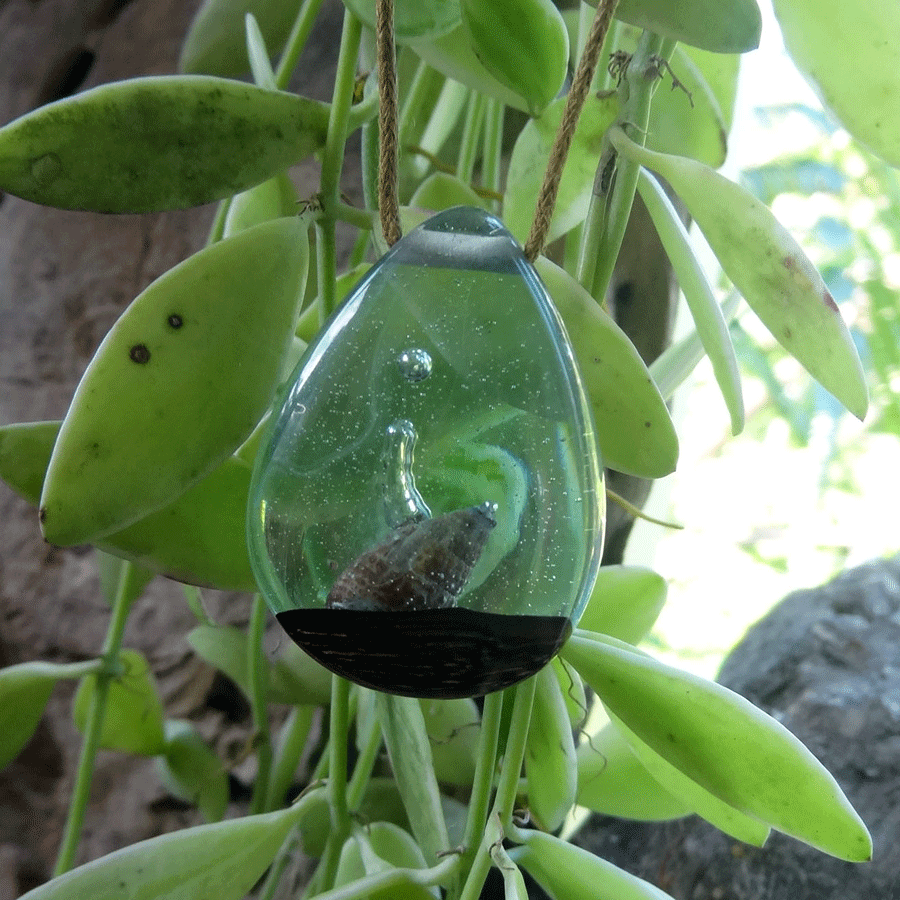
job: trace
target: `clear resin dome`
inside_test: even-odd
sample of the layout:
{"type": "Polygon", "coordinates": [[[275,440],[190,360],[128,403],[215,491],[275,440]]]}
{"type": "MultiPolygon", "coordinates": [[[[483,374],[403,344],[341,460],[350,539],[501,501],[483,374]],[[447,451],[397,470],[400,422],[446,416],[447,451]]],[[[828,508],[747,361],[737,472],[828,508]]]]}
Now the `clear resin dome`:
{"type": "Polygon", "coordinates": [[[499,219],[479,209],[456,208],[439,214],[403,238],[359,283],[301,359],[258,456],[250,495],[248,535],[252,564],[261,590],[288,635],[324,666],[353,681],[385,692],[422,697],[478,696],[508,686],[539,670],[560,648],[583,609],[595,580],[602,542],[605,497],[589,409],[565,331],[534,269],[499,219]]]}

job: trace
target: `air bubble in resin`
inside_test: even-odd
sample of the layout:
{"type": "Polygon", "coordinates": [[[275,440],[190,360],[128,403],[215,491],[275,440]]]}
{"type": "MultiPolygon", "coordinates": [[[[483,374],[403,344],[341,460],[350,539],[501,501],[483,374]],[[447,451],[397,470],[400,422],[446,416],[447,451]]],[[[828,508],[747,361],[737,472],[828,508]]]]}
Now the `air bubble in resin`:
{"type": "Polygon", "coordinates": [[[413,348],[401,351],[397,358],[397,362],[402,375],[410,382],[421,382],[430,376],[432,372],[432,360],[427,351],[419,348],[413,348]]]}
{"type": "Polygon", "coordinates": [[[307,350],[257,459],[250,495],[248,536],[251,558],[261,591],[287,634],[325,667],[361,684],[388,692],[421,697],[477,696],[511,685],[540,669],[559,650],[587,601],[596,576],[603,531],[604,491],[588,404],[562,324],[535,271],[500,221],[482,210],[459,208],[441,213],[402,239],[361,281],[307,350]]]}

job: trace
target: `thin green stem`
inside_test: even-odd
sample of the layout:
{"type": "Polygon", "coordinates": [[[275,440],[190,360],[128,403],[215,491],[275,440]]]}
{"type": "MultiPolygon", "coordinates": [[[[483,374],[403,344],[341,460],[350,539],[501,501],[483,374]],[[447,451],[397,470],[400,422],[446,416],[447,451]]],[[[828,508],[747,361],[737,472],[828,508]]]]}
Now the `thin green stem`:
{"type": "Polygon", "coordinates": [[[102,733],[110,685],[119,670],[120,656],[127,617],[131,607],[128,590],[132,566],[131,562],[125,562],[120,569],[119,579],[102,652],[102,669],[96,673],[96,683],[88,716],[66,824],[53,876],[61,875],[72,868],[77,851],[90,794],[93,772],[102,733]]]}
{"type": "Polygon", "coordinates": [[[305,46],[314,23],[322,4],[323,0],[305,0],[298,12],[275,73],[275,84],[281,90],[286,89],[301,54],[305,46]]]}
{"type": "Polygon", "coordinates": [[[469,806],[464,842],[464,858],[473,856],[486,823],[495,771],[499,732],[503,706],[504,692],[500,691],[487,695],[484,700],[479,748],[469,806]]]}
{"type": "Polygon", "coordinates": [[[110,668],[106,660],[102,658],[98,658],[75,663],[63,664],[45,664],[52,667],[52,672],[54,678],[61,679],[76,679],[105,672],[111,672],[110,668]]]}
{"type": "MultiPolygon", "coordinates": [[[[347,798],[348,808],[352,811],[357,811],[364,797],[366,789],[369,783],[376,758],[382,745],[381,725],[376,716],[370,716],[368,724],[368,731],[362,742],[362,749],[358,758],[348,787],[347,798]]],[[[357,719],[357,729],[360,723],[357,719]]]]}
{"type": "MultiPolygon", "coordinates": [[[[505,105],[497,99],[490,99],[486,108],[483,146],[481,186],[499,194],[501,190],[502,164],[502,147],[505,113],[505,105]]],[[[499,209],[499,204],[496,200],[493,205],[495,209],[499,209]]]]}
{"type": "Polygon", "coordinates": [[[462,135],[457,165],[457,176],[464,182],[468,184],[472,179],[484,122],[484,115],[486,107],[486,99],[484,95],[479,93],[473,93],[470,97],[462,135]]]}
{"type": "Polygon", "coordinates": [[[348,735],[350,718],[349,713],[350,683],[334,674],[332,682],[331,713],[329,731],[329,765],[328,792],[331,822],[331,830],[322,862],[324,883],[328,888],[333,884],[340,850],[350,832],[350,817],[347,798],[348,735]]]}
{"type": "Polygon", "coordinates": [[[282,845],[266,876],[263,886],[258,896],[258,900],[273,900],[285,870],[290,862],[291,856],[295,850],[299,848],[302,842],[302,835],[299,827],[295,826],[289,833],[282,845]]]}
{"type": "Polygon", "coordinates": [[[459,860],[455,857],[448,857],[433,867],[426,869],[411,869],[391,868],[379,873],[367,876],[338,888],[316,895],[317,900],[354,900],[376,896],[390,896],[389,889],[395,887],[399,889],[410,883],[425,886],[444,884],[459,870],[459,860]]]}
{"type": "Polygon", "coordinates": [[[307,742],[315,710],[313,706],[304,705],[292,707],[280,731],[274,758],[271,776],[269,782],[265,806],[267,811],[280,807],[293,780],[307,742]]]}
{"type": "Polygon", "coordinates": [[[346,10],[325,145],[322,158],[320,201],[323,215],[317,226],[319,293],[322,300],[322,311],[324,318],[329,317],[335,308],[336,251],[335,222],[340,201],[340,180],[349,125],[349,113],[352,105],[357,61],[361,36],[361,23],[350,11],[346,10]]]}
{"type": "Polygon", "coordinates": [[[268,715],[268,663],[264,650],[264,635],[266,619],[266,606],[261,594],[254,595],[248,635],[249,651],[249,682],[258,769],[250,809],[251,814],[262,813],[265,808],[272,762],[271,736],[268,715]]]}
{"type": "MultiPolygon", "coordinates": [[[[605,298],[622,242],[634,199],[639,166],[617,155],[610,144],[605,137],[585,227],[577,278],[602,303],[605,298]]],[[[629,128],[640,143],[644,142],[652,97],[659,80],[658,58],[662,53],[667,42],[653,32],[645,31],[621,81],[619,92],[622,103],[618,124],[629,128]]]]}
{"type": "MultiPolygon", "coordinates": [[[[507,829],[510,825],[521,773],[535,690],[536,680],[532,677],[514,687],[515,697],[505,751],[491,816],[498,815],[503,831],[507,829]]],[[[487,835],[483,834],[459,900],[477,900],[491,865],[490,842],[487,835]]]]}
{"type": "Polygon", "coordinates": [[[199,622],[205,625],[215,625],[215,623],[208,613],[204,605],[201,593],[199,587],[184,584],[182,587],[185,598],[189,608],[199,622]]]}
{"type": "Polygon", "coordinates": [[[221,240],[223,236],[225,223],[232,200],[232,198],[226,198],[218,204],[214,218],[210,228],[210,232],[207,239],[207,246],[211,245],[221,240]]]}
{"type": "Polygon", "coordinates": [[[398,133],[401,146],[410,141],[410,134],[422,112],[422,108],[432,89],[437,73],[422,60],[420,60],[402,102],[398,125],[398,133]]]}
{"type": "Polygon", "coordinates": [[[359,209],[346,203],[340,202],[335,209],[335,215],[336,219],[350,224],[363,231],[372,231],[374,226],[372,214],[366,210],[359,209]]]}

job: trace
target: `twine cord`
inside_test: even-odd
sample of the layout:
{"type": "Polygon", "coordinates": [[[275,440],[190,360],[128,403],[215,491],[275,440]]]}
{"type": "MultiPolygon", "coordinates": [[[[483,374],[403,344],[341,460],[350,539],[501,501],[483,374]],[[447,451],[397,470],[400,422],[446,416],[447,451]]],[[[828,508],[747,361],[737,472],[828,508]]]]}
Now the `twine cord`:
{"type": "Polygon", "coordinates": [[[378,203],[382,230],[388,246],[395,244],[402,235],[400,221],[397,177],[398,159],[398,124],[396,67],[393,24],[393,0],[378,0],[376,11],[376,54],[380,104],[379,121],[378,203]]]}
{"type": "Polygon", "coordinates": [[[531,230],[525,245],[525,257],[533,263],[544,248],[549,231],[562,173],[582,108],[593,80],[600,52],[610,25],[618,0],[599,0],[585,46],[568,95],[538,198],[531,230]]]}

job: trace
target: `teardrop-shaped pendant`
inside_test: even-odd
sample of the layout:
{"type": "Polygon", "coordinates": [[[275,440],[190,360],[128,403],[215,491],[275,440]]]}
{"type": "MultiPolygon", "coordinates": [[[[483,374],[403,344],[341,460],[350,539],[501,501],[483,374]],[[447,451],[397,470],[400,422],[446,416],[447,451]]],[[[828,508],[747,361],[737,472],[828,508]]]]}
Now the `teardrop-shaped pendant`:
{"type": "Polygon", "coordinates": [[[565,330],[532,266],[500,220],[480,209],[456,208],[438,214],[398,242],[356,287],[304,355],[257,459],[250,495],[248,536],[251,560],[261,590],[288,635],[325,667],[353,681],[385,692],[420,697],[477,697],[515,683],[541,669],[565,642],[591,593],[602,545],[605,495],[588,406],[565,330]]]}

